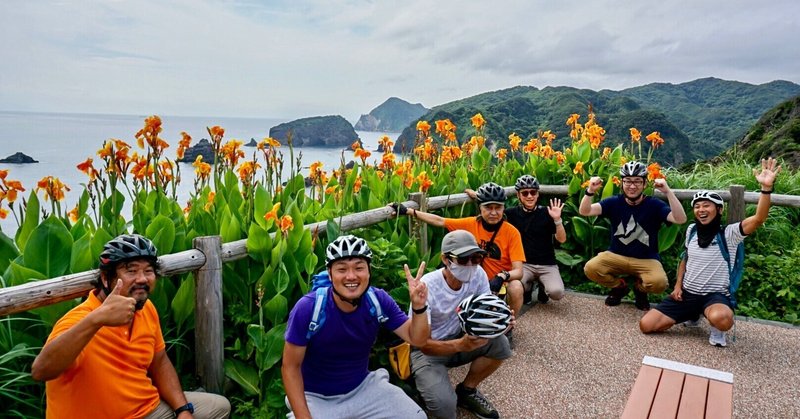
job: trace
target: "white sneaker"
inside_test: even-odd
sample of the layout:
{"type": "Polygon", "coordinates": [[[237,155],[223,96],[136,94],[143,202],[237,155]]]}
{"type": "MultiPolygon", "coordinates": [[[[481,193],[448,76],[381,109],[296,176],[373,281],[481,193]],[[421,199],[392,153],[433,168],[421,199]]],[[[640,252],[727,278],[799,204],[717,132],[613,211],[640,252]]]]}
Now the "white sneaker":
{"type": "Polygon", "coordinates": [[[683,323],[684,326],[687,327],[695,328],[700,326],[700,320],[699,318],[695,320],[688,320],[684,322],[683,323]]]}
{"type": "Polygon", "coordinates": [[[725,332],[719,330],[712,326],[711,327],[711,332],[709,338],[709,343],[714,346],[723,347],[727,346],[726,336],[725,332]]]}

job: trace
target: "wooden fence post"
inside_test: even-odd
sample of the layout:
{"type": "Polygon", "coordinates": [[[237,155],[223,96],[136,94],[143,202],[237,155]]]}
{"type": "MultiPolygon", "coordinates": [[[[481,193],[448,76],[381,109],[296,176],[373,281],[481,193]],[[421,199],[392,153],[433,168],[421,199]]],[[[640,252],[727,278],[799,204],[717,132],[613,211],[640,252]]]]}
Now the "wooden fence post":
{"type": "Polygon", "coordinates": [[[731,185],[729,189],[730,195],[730,200],[728,206],[728,212],[727,223],[730,224],[742,221],[745,217],[745,201],[744,197],[745,187],[742,185],[731,185]]]}
{"type": "Polygon", "coordinates": [[[196,283],[195,306],[195,342],[196,370],[202,385],[207,392],[222,394],[224,379],[222,278],[221,237],[217,236],[196,237],[193,241],[194,247],[205,255],[206,260],[204,265],[195,272],[196,283]]]}
{"type": "MultiPolygon", "coordinates": [[[[414,221],[409,224],[410,231],[408,233],[413,234],[412,230],[415,224],[419,229],[419,248],[420,254],[427,254],[428,250],[428,227],[427,223],[414,219],[414,221]]],[[[427,200],[422,192],[416,192],[409,195],[409,200],[413,201],[417,203],[420,211],[427,212],[427,200]]]]}

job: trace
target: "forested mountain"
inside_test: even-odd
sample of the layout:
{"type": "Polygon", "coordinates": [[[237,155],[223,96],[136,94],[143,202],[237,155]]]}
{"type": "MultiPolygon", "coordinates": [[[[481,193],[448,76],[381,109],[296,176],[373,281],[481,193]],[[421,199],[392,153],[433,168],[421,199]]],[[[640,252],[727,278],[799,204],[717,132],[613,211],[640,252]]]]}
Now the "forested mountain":
{"type": "MultiPolygon", "coordinates": [[[[761,114],[782,101],[800,93],[800,85],[783,81],[776,81],[760,85],[706,78],[676,85],[656,83],[619,91],[578,89],[570,87],[548,87],[541,89],[535,87],[521,86],[481,94],[435,107],[419,119],[431,122],[448,117],[458,126],[457,135],[461,140],[475,134],[468,119],[479,111],[487,121],[485,132],[488,141],[499,146],[506,146],[509,134],[513,132],[526,139],[541,131],[550,130],[557,134],[556,146],[560,146],[569,141],[569,128],[564,124],[570,114],[576,113],[582,116],[581,122],[585,122],[590,104],[596,114],[598,123],[607,130],[606,144],[613,146],[629,139],[629,128],[636,126],[644,135],[657,130],[667,142],[654,153],[656,159],[664,164],[677,165],[715,155],[734,143],[761,114]]],[[[411,149],[416,134],[415,121],[404,130],[395,147],[397,151],[411,149]]]]}
{"type": "Polygon", "coordinates": [[[362,115],[354,127],[356,130],[373,131],[395,132],[399,131],[408,126],[412,121],[416,122],[418,118],[430,110],[418,103],[412,104],[396,97],[391,97],[371,111],[369,114],[362,115]]]}
{"type": "Polygon", "coordinates": [[[745,136],[729,151],[725,155],[737,154],[742,156],[748,161],[756,161],[770,156],[784,159],[787,166],[793,169],[800,169],[800,95],[780,104],[767,112],[749,130],[745,136]]]}

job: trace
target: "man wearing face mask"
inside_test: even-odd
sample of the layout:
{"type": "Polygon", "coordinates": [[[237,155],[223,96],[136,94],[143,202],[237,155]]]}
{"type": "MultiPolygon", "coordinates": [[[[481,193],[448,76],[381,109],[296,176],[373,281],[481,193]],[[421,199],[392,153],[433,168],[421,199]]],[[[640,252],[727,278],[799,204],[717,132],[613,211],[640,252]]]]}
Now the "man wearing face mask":
{"type": "Polygon", "coordinates": [[[425,344],[413,350],[411,356],[412,371],[416,385],[424,400],[429,415],[438,418],[456,418],[457,406],[467,409],[482,418],[499,418],[498,412],[476,387],[489,376],[512,354],[509,343],[505,335],[490,339],[480,338],[466,335],[462,332],[456,309],[461,301],[468,296],[490,293],[486,272],[479,267],[487,252],[480,248],[472,234],[464,230],[454,230],[444,236],[441,247],[441,257],[444,267],[424,275],[421,279],[427,286],[431,335],[425,344]],[[468,373],[462,382],[453,389],[448,378],[448,368],[470,364],[468,373]]]}

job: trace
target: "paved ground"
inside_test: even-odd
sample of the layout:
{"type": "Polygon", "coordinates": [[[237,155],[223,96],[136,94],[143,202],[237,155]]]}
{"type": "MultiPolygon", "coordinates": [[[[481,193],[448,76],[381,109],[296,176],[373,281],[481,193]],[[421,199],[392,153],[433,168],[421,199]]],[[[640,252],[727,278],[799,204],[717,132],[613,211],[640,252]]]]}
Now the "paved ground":
{"type": "MultiPolygon", "coordinates": [[[[648,355],[734,373],[734,416],[740,418],[800,418],[800,328],[789,328],[740,320],[736,322],[735,341],[726,348],[711,347],[708,343],[708,323],[703,319],[701,328],[693,329],[679,325],[660,335],[642,335],[637,328],[641,314],[631,303],[612,308],[605,306],[602,300],[581,294],[568,294],[563,300],[533,307],[518,319],[514,336],[516,343],[515,355],[481,385],[480,389],[493,402],[503,418],[614,418],[620,416],[644,356],[648,355]]],[[[465,367],[451,370],[451,380],[455,383],[460,381],[466,373],[465,367]]],[[[468,418],[472,415],[461,410],[458,418],[468,418]]]]}

